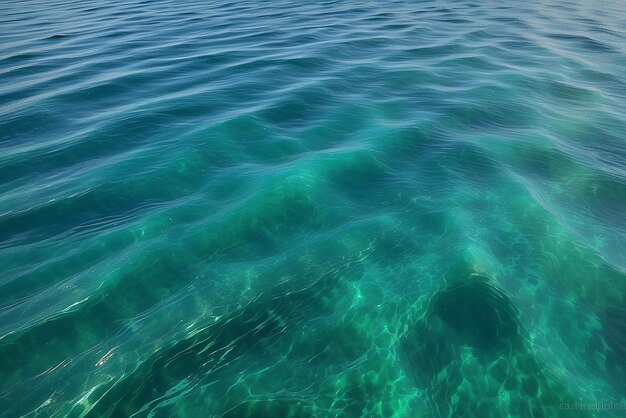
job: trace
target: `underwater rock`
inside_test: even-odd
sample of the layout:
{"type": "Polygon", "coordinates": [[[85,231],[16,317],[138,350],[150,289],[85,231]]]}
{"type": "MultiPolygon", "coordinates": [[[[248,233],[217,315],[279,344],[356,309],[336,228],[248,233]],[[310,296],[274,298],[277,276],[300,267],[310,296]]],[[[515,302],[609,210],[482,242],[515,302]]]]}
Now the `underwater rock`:
{"type": "Polygon", "coordinates": [[[424,316],[405,336],[400,345],[401,356],[414,372],[410,374],[418,387],[425,388],[434,377],[455,358],[459,356],[461,348],[465,346],[480,351],[498,351],[521,343],[520,330],[516,317],[516,309],[507,296],[489,282],[487,278],[475,275],[467,281],[455,281],[435,294],[431,300],[424,316]]]}
{"type": "Polygon", "coordinates": [[[435,316],[439,318],[452,330],[459,336],[464,343],[474,348],[484,350],[501,348],[508,343],[516,343],[519,338],[519,328],[516,318],[517,313],[509,298],[501,291],[481,278],[467,282],[454,283],[438,293],[432,300],[430,316],[435,316]]]}
{"type": "Polygon", "coordinates": [[[527,417],[534,416],[559,416],[559,399],[575,399],[562,383],[550,375],[538,361],[520,322],[517,309],[505,292],[498,288],[494,282],[486,277],[469,273],[466,278],[453,281],[435,293],[413,325],[409,325],[399,344],[398,356],[406,374],[424,397],[434,416],[494,417],[505,416],[527,417]]]}

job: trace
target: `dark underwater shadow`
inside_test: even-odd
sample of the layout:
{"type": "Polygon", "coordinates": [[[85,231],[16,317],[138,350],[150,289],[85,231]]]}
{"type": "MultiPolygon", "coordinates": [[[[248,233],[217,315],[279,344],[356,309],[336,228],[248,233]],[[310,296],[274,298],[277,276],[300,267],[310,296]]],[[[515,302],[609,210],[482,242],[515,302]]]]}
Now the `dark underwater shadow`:
{"type": "Polygon", "coordinates": [[[600,321],[602,325],[602,335],[608,347],[607,356],[607,368],[612,374],[617,388],[622,396],[626,395],[626,307],[620,306],[608,306],[600,317],[600,321]]]}
{"type": "Polygon", "coordinates": [[[423,394],[434,416],[477,417],[481,418],[507,416],[522,417],[540,417],[559,416],[559,404],[566,399],[574,399],[563,385],[547,373],[532,351],[527,334],[520,323],[518,311],[507,294],[488,278],[477,274],[468,273],[466,277],[450,282],[432,296],[422,314],[401,338],[398,350],[398,356],[405,373],[423,394]]]}
{"type": "MultiPolygon", "coordinates": [[[[332,300],[339,294],[341,287],[335,275],[328,274],[299,290],[291,290],[278,286],[269,294],[263,295],[196,332],[191,336],[159,350],[121,379],[91,395],[89,401],[93,406],[86,417],[146,416],[155,409],[164,409],[155,408],[158,404],[167,405],[199,386],[221,385],[220,379],[232,379],[245,370],[227,368],[229,364],[245,357],[249,364],[260,363],[261,359],[276,357],[277,352],[268,350],[282,335],[291,332],[293,323],[322,315],[333,310],[332,300]],[[182,388],[180,382],[186,382],[182,388]]],[[[78,416],[84,412],[84,406],[76,406],[69,416],[78,416]]],[[[226,410],[230,405],[223,404],[226,410]]]]}

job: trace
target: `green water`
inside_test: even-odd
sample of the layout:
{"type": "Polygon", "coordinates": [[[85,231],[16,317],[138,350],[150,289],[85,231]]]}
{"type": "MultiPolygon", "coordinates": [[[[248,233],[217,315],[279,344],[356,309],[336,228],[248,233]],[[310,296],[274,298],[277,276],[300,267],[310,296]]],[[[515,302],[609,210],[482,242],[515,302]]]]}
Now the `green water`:
{"type": "Polygon", "coordinates": [[[4,1],[0,18],[0,416],[46,417],[623,417],[626,412],[626,10],[621,1],[536,1],[506,4],[494,1],[190,1],[36,1],[4,1]]]}

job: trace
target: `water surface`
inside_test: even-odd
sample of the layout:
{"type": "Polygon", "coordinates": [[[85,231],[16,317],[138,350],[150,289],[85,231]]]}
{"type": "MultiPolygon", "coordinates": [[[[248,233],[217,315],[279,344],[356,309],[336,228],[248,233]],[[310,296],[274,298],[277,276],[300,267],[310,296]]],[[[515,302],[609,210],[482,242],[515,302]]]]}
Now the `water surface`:
{"type": "Polygon", "coordinates": [[[2,416],[305,417],[488,417],[623,416],[626,393],[626,12],[622,1],[358,1],[5,1],[0,19],[0,411],[2,416]]]}

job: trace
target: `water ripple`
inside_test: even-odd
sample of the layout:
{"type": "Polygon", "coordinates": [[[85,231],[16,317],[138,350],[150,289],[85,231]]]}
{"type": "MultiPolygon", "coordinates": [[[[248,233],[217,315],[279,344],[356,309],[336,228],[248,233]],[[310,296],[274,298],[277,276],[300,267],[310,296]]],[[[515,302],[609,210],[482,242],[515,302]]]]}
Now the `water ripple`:
{"type": "Polygon", "coordinates": [[[7,0],[0,18],[0,378],[0,416],[102,416],[163,414],[169,416],[558,416],[565,402],[625,401],[624,312],[626,249],[626,15],[619,1],[594,2],[538,0],[526,4],[462,1],[250,1],[179,2],[67,0],[48,2],[7,0]]]}

